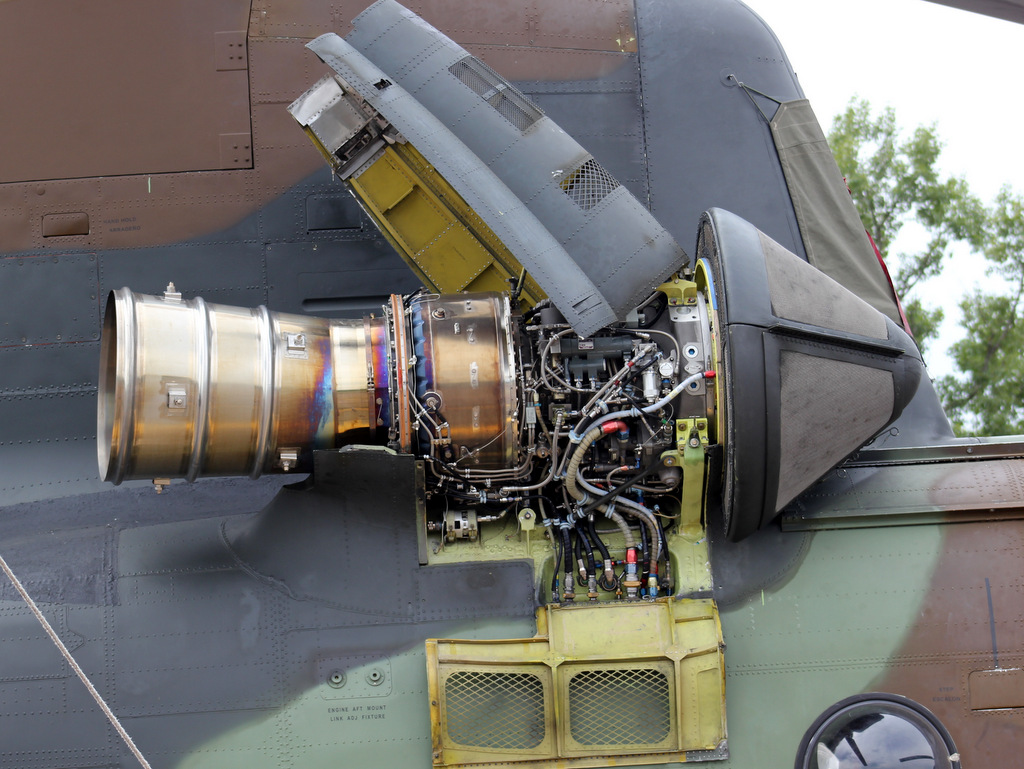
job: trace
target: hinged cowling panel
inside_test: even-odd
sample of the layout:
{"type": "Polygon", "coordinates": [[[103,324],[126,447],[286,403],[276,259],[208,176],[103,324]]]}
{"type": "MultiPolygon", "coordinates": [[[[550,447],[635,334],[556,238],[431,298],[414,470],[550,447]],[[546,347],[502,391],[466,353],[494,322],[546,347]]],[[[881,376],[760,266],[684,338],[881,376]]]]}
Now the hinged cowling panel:
{"type": "Polygon", "coordinates": [[[660,600],[655,602],[545,607],[538,610],[538,635],[533,638],[492,641],[428,640],[427,651],[435,767],[463,767],[486,763],[497,767],[529,762],[530,767],[591,767],[726,758],[723,652],[717,609],[712,600],[660,600]]]}

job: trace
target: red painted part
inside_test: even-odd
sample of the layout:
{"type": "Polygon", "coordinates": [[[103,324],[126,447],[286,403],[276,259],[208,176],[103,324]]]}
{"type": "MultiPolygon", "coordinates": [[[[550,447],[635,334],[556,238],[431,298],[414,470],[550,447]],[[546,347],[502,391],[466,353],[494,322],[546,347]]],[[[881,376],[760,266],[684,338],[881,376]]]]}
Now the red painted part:
{"type": "Polygon", "coordinates": [[[886,264],[870,232],[866,231],[870,242],[888,283],[897,307],[905,331],[913,338],[914,336],[895,288],[886,264]]]}

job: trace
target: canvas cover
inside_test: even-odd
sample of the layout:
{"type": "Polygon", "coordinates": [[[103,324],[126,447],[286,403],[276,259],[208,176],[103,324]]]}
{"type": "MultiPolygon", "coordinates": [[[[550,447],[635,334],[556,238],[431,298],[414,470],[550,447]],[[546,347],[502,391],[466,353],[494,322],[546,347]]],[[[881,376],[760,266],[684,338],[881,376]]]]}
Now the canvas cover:
{"type": "Polygon", "coordinates": [[[824,134],[807,99],[782,102],[771,120],[770,125],[797,218],[806,253],[810,263],[899,324],[902,320],[891,287],[861,222],[844,179],[829,148],[824,134]]]}

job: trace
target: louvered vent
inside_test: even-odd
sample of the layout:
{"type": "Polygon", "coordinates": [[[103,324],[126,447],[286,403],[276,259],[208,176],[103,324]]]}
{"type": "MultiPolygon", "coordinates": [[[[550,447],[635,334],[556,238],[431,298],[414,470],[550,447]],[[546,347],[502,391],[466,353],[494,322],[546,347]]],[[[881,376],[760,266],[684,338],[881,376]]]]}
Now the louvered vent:
{"type": "Polygon", "coordinates": [[[560,181],[559,186],[582,210],[588,211],[594,208],[609,194],[620,185],[596,160],[591,158],[560,181]]]}
{"type": "Polygon", "coordinates": [[[653,669],[606,669],[580,671],[569,679],[569,717],[571,738],[582,746],[619,746],[652,745],[662,742],[669,736],[671,725],[671,706],[669,694],[669,679],[664,673],[653,669]]]}
{"type": "Polygon", "coordinates": [[[444,684],[445,710],[448,738],[453,742],[465,746],[503,750],[528,750],[538,747],[545,738],[544,688],[540,677],[526,673],[496,673],[473,671],[457,671],[448,676],[444,684]]]}
{"type": "Polygon", "coordinates": [[[543,116],[543,112],[518,90],[484,63],[472,55],[458,61],[448,69],[452,74],[491,105],[510,123],[522,132],[527,129],[543,116]]]}

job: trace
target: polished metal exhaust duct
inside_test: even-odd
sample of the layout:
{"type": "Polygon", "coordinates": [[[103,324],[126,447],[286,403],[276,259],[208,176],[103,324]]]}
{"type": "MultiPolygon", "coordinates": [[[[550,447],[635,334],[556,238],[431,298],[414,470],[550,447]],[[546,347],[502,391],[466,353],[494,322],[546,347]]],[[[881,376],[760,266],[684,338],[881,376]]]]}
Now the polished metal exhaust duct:
{"type": "Polygon", "coordinates": [[[379,412],[373,383],[381,383],[383,404],[388,402],[384,348],[385,320],[328,320],[269,312],[265,307],[250,309],[208,304],[200,298],[182,300],[172,287],[161,297],[136,294],[125,288],[109,294],[102,342],[97,429],[100,476],[116,484],[126,479],[244,475],[255,478],[264,473],[309,467],[312,449],[334,447],[339,439],[373,441],[379,412]]]}

